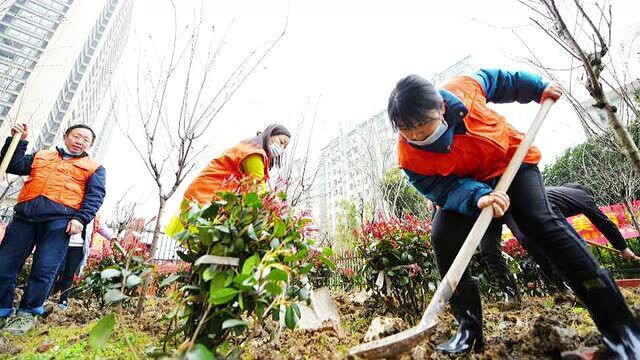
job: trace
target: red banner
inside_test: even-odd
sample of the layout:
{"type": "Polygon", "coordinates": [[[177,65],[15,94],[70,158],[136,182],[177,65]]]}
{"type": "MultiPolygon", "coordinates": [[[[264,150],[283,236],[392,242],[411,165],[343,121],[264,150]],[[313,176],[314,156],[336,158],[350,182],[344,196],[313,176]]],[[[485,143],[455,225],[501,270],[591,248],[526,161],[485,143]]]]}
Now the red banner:
{"type": "MultiPolygon", "coordinates": [[[[625,239],[639,237],[639,233],[631,221],[631,217],[624,204],[617,204],[613,205],[603,206],[599,208],[618,228],[625,239]]],[[[608,241],[593,225],[586,216],[581,214],[567,218],[568,221],[584,240],[602,245],[607,245],[608,241]]],[[[503,227],[502,240],[503,242],[508,240],[514,238],[510,230],[505,226],[503,227]]],[[[630,205],[638,217],[638,209],[640,209],[640,201],[635,201],[630,205]]]]}

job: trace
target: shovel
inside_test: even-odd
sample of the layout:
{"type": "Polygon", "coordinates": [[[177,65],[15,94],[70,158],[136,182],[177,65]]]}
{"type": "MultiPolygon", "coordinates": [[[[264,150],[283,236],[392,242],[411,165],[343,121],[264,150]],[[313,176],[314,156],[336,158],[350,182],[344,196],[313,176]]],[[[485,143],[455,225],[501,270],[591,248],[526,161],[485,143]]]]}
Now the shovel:
{"type": "Polygon", "coordinates": [[[10,143],[2,161],[0,164],[0,182],[4,181],[6,177],[6,171],[13,156],[18,144],[21,139],[21,133],[16,133],[13,137],[10,143]]]}
{"type": "Polygon", "coordinates": [[[332,298],[328,288],[324,287],[315,290],[309,285],[306,276],[302,280],[303,284],[310,289],[310,294],[311,308],[302,302],[298,302],[298,306],[300,310],[300,315],[299,325],[300,329],[314,330],[326,328],[333,328],[339,338],[345,338],[345,333],[341,326],[339,313],[336,305],[332,298]]]}
{"type": "MultiPolygon", "coordinates": [[[[370,359],[376,359],[390,357],[403,352],[409,351],[434,331],[438,323],[438,317],[445,305],[451,297],[457,286],[464,271],[467,267],[484,234],[493,218],[493,206],[488,206],[483,209],[462,246],[449,270],[442,279],[419,324],[409,329],[391,336],[354,347],[349,352],[350,359],[356,357],[370,359]]],[[[500,191],[507,191],[522,163],[550,107],[554,104],[554,100],[547,99],[542,104],[525,137],[510,161],[495,190],[500,191]]]]}

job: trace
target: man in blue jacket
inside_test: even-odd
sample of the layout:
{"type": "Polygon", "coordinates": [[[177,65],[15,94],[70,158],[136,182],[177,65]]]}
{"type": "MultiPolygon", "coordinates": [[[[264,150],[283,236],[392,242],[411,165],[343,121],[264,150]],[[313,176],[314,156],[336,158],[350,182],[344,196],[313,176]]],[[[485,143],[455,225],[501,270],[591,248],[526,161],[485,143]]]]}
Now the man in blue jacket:
{"type": "MultiPolygon", "coordinates": [[[[53,150],[42,150],[26,155],[28,130],[27,125],[23,124],[12,128],[13,137],[21,133],[21,139],[11,160],[7,172],[17,175],[29,176],[20,192],[12,221],[7,227],[4,239],[0,245],[0,324],[9,332],[16,335],[22,335],[34,327],[37,317],[44,313],[43,305],[52,287],[55,275],[66,254],[70,236],[82,232],[87,223],[91,221],[102,204],[105,194],[105,169],[85,153],[95,141],[95,134],[91,128],[85,125],[73,125],[65,131],[62,144],[53,150]],[[26,259],[33,251],[33,261],[29,279],[16,314],[12,318],[14,293],[17,275],[22,268],[26,259]]],[[[9,136],[0,154],[3,159],[11,140],[9,136]]]]}

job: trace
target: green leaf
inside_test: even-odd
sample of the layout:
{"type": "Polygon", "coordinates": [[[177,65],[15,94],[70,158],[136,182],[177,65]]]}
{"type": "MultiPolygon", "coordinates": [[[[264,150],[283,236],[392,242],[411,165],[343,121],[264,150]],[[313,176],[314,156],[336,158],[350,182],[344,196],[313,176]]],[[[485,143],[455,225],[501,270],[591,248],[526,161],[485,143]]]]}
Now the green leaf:
{"type": "Polygon", "coordinates": [[[257,241],[258,241],[258,237],[256,234],[253,224],[249,224],[248,228],[247,229],[247,233],[252,240],[257,241]]]}
{"type": "Polygon", "coordinates": [[[118,289],[108,289],[104,295],[104,301],[107,303],[114,303],[128,298],[128,296],[124,294],[118,289]]]}
{"type": "Polygon", "coordinates": [[[270,248],[273,250],[277,248],[280,244],[280,240],[277,238],[273,238],[270,243],[270,248]]]}
{"type": "Polygon", "coordinates": [[[131,288],[136,286],[142,282],[142,279],[138,276],[134,274],[133,274],[131,275],[130,275],[126,278],[125,285],[126,286],[131,288]]]}
{"type": "Polygon", "coordinates": [[[260,256],[258,254],[254,254],[254,255],[245,260],[245,261],[242,268],[242,274],[249,274],[253,273],[253,272],[257,266],[260,260],[260,256]]]}
{"type": "Polygon", "coordinates": [[[277,281],[285,281],[285,283],[288,279],[288,273],[283,270],[276,268],[272,268],[270,272],[267,276],[266,278],[270,280],[277,281]]]}
{"type": "Polygon", "coordinates": [[[242,286],[246,279],[252,278],[252,275],[248,274],[239,274],[234,277],[233,282],[234,283],[242,286]]]}
{"type": "Polygon", "coordinates": [[[273,282],[270,282],[265,285],[265,289],[272,295],[274,296],[279,295],[282,293],[282,287],[273,282]]]}
{"type": "Polygon", "coordinates": [[[243,201],[245,206],[254,207],[258,207],[263,204],[261,204],[261,200],[257,193],[253,192],[252,192],[245,195],[243,201]]]}
{"type": "Polygon", "coordinates": [[[335,255],[332,249],[328,247],[324,247],[322,250],[322,254],[327,257],[335,255]]]}
{"type": "Polygon", "coordinates": [[[211,280],[210,288],[212,289],[216,289],[228,287],[224,284],[226,283],[226,279],[227,277],[225,273],[221,272],[215,272],[213,277],[211,280]]]}
{"type": "Polygon", "coordinates": [[[263,318],[265,309],[266,309],[266,305],[262,302],[258,302],[258,303],[256,306],[256,314],[257,314],[259,318],[263,318]]]}
{"type": "Polygon", "coordinates": [[[301,317],[301,312],[299,307],[298,304],[295,303],[291,305],[291,306],[294,310],[297,317],[299,320],[301,317]]]}
{"type": "Polygon", "coordinates": [[[288,307],[286,308],[285,317],[285,324],[289,329],[293,329],[296,327],[298,320],[297,315],[295,311],[292,307],[288,307]]]}
{"type": "Polygon", "coordinates": [[[208,267],[204,270],[202,274],[202,278],[205,282],[210,280],[213,279],[216,274],[215,273],[215,272],[210,265],[209,267],[208,267]]]}
{"type": "Polygon", "coordinates": [[[307,264],[300,269],[300,274],[302,275],[306,275],[312,270],[314,265],[312,263],[308,263],[310,264],[307,264]]]}
{"type": "Polygon", "coordinates": [[[327,257],[322,255],[318,255],[317,257],[321,262],[332,270],[334,271],[337,269],[335,264],[328,258],[327,257]]]}
{"type": "Polygon", "coordinates": [[[185,360],[215,360],[215,357],[213,353],[203,345],[198,343],[190,350],[184,356],[185,360]]]}
{"type": "Polygon", "coordinates": [[[274,230],[273,235],[278,238],[280,238],[284,237],[286,231],[286,227],[285,223],[281,220],[276,218],[274,221],[274,230]]]}
{"type": "Polygon", "coordinates": [[[120,252],[120,254],[126,255],[126,251],[124,249],[118,241],[114,241],[113,243],[112,241],[113,246],[117,249],[116,250],[120,252]]]}
{"type": "Polygon", "coordinates": [[[229,234],[230,232],[229,228],[226,226],[220,225],[218,225],[214,227],[215,229],[224,233],[229,234]]]}
{"type": "Polygon", "coordinates": [[[113,333],[115,321],[115,314],[109,314],[100,319],[90,332],[89,335],[88,342],[92,349],[95,351],[103,348],[113,333]]]}
{"type": "Polygon", "coordinates": [[[211,219],[218,213],[219,205],[215,203],[213,203],[206,209],[205,209],[201,215],[201,217],[207,219],[211,219]]]}
{"type": "Polygon", "coordinates": [[[209,300],[212,304],[217,305],[225,304],[230,301],[235,297],[238,292],[238,290],[230,288],[221,288],[217,289],[210,289],[210,296],[209,300]]]}
{"type": "Polygon", "coordinates": [[[100,275],[103,280],[111,279],[115,277],[117,277],[121,275],[121,271],[117,269],[112,268],[108,268],[102,271],[101,271],[100,275]]]}
{"type": "Polygon", "coordinates": [[[246,324],[244,321],[236,319],[227,319],[229,320],[225,320],[222,324],[222,328],[223,330],[226,329],[239,326],[246,326],[246,324]]]}
{"type": "Polygon", "coordinates": [[[278,193],[278,197],[282,200],[286,200],[287,198],[287,194],[284,192],[282,191],[278,193]]]}

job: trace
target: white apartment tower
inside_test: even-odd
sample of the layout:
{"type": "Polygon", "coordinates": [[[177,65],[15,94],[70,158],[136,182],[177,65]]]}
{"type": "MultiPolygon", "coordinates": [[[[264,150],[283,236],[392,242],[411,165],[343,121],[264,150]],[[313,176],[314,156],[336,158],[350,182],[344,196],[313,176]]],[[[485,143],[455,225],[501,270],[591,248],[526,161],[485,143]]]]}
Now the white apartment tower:
{"type": "Polygon", "coordinates": [[[111,108],[112,104],[108,92],[111,79],[127,39],[131,18],[133,0],[15,0],[0,8],[0,118],[1,125],[0,136],[7,136],[11,122],[26,122],[30,130],[29,141],[35,149],[49,148],[59,141],[65,128],[73,124],[80,123],[90,125],[98,135],[98,141],[93,148],[93,155],[100,157],[107,143],[113,124],[111,108]]]}
{"type": "MultiPolygon", "coordinates": [[[[387,172],[397,166],[397,134],[393,132],[386,111],[381,111],[367,120],[356,125],[350,130],[345,132],[341,130],[340,134],[321,150],[320,159],[320,167],[317,178],[314,184],[315,190],[314,195],[315,206],[309,206],[315,209],[314,216],[319,223],[320,227],[330,235],[334,234],[340,212],[340,200],[348,200],[355,203],[356,207],[373,206],[375,211],[381,211],[386,204],[379,203],[372,203],[370,199],[381,199],[381,183],[387,172]]],[[[431,81],[437,84],[453,76],[461,74],[469,74],[477,70],[472,61],[471,54],[458,61],[446,69],[431,76],[431,81]]]]}

